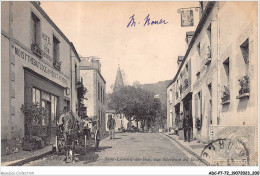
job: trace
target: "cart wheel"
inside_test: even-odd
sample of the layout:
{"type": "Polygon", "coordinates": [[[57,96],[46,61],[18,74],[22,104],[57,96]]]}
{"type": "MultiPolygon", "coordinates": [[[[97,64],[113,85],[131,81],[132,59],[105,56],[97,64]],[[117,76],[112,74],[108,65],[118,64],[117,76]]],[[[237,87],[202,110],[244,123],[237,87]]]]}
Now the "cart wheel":
{"type": "Polygon", "coordinates": [[[95,150],[99,147],[100,135],[100,133],[98,129],[95,134],[95,150]]]}

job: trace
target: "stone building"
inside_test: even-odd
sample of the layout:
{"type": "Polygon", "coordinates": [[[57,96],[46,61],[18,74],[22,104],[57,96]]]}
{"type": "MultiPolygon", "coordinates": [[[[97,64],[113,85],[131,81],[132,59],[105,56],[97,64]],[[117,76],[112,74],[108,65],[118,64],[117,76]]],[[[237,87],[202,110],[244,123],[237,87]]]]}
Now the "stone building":
{"type": "Polygon", "coordinates": [[[179,120],[179,112],[185,116],[187,102],[189,102],[189,116],[193,121],[193,138],[203,142],[207,142],[213,139],[218,129],[226,126],[230,129],[238,125],[240,129],[244,126],[251,126],[257,132],[256,123],[257,125],[257,67],[258,63],[257,46],[257,2],[205,2],[203,5],[203,14],[195,31],[193,36],[188,45],[188,48],[175,76],[173,80],[168,87],[167,91],[168,95],[168,101],[173,103],[172,105],[168,104],[168,108],[173,110],[167,112],[168,127],[172,126],[173,120],[181,123],[182,115],[179,120]],[[188,82],[183,81],[183,77],[185,69],[189,71],[188,82]],[[187,89],[183,90],[187,85],[187,89]]]}
{"type": "Polygon", "coordinates": [[[90,57],[82,58],[82,60],[80,68],[80,74],[83,80],[83,84],[85,88],[86,87],[87,91],[86,95],[87,99],[83,101],[86,108],[86,112],[87,116],[91,118],[98,118],[100,122],[101,127],[101,131],[104,132],[105,130],[105,118],[106,108],[105,104],[106,96],[106,82],[101,73],[101,66],[100,59],[96,57],[92,56],[90,57]]]}
{"type": "Polygon", "coordinates": [[[78,77],[72,74],[79,65],[80,59],[74,46],[49,17],[41,7],[39,2],[12,2],[1,2],[1,13],[2,18],[1,29],[1,58],[2,82],[1,86],[2,90],[1,135],[1,155],[20,151],[24,139],[28,138],[28,131],[25,127],[25,117],[21,110],[21,106],[25,104],[39,103],[39,106],[47,108],[47,114],[45,118],[39,121],[33,123],[32,133],[36,136],[41,137],[46,143],[50,143],[50,138],[54,137],[57,117],[65,110],[70,110],[76,112],[78,102],[77,97],[76,81],[78,77]]]}

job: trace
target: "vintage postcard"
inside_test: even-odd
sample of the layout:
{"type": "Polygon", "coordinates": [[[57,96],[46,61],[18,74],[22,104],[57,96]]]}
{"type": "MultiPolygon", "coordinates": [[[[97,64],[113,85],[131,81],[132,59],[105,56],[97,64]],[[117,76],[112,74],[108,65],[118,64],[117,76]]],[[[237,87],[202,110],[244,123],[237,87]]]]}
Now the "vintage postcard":
{"type": "MultiPolygon", "coordinates": [[[[1,166],[6,169],[15,168],[10,166],[188,166],[218,167],[227,166],[258,166],[258,25],[258,1],[250,1],[119,1],[1,1],[1,157],[1,166]]],[[[255,175],[259,174],[259,170],[218,171],[210,169],[209,175],[230,174],[255,175]]],[[[32,172],[20,171],[14,173],[22,175],[37,175],[40,170],[32,172]]],[[[11,175],[9,171],[4,171],[0,174],[11,175]]]]}

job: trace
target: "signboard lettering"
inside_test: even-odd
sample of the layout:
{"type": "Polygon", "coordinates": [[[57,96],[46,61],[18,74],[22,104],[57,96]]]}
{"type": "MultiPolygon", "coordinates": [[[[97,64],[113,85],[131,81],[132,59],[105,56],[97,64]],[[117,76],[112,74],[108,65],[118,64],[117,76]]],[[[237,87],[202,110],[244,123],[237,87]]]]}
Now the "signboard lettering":
{"type": "Polygon", "coordinates": [[[15,54],[20,58],[26,61],[35,67],[38,68],[45,73],[49,75],[53,78],[57,79],[63,83],[67,85],[68,85],[68,79],[59,73],[55,71],[47,65],[40,61],[39,61],[28,54],[24,51],[19,48],[18,49],[15,45],[15,54]]]}

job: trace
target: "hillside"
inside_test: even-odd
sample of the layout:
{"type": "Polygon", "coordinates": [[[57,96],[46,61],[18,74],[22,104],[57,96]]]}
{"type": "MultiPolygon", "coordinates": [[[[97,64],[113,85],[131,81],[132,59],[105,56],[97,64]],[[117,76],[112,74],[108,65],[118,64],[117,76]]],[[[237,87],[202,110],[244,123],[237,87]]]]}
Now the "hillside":
{"type": "Polygon", "coordinates": [[[162,105],[163,106],[166,108],[167,94],[167,87],[169,84],[171,80],[167,80],[165,81],[161,81],[156,83],[150,84],[141,84],[141,88],[145,89],[145,90],[153,92],[155,94],[159,94],[162,105]]]}

